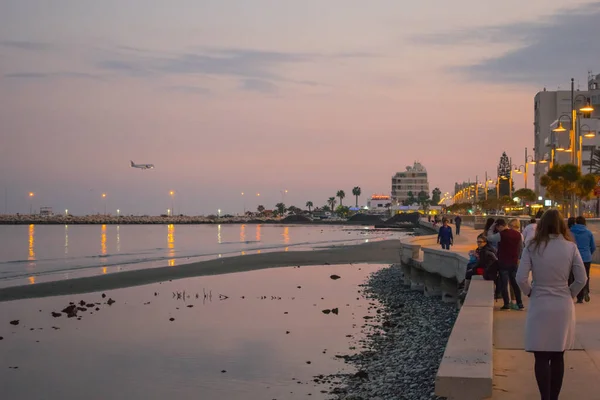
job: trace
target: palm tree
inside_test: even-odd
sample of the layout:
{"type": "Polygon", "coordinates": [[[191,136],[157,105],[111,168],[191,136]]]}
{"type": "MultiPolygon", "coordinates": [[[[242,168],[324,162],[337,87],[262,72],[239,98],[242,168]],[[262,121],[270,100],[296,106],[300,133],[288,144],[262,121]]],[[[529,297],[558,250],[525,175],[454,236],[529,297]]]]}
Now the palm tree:
{"type": "Polygon", "coordinates": [[[262,214],[265,211],[265,207],[263,205],[259,205],[257,208],[258,213],[262,214]]]}
{"type": "Polygon", "coordinates": [[[286,207],[284,203],[277,203],[275,206],[279,214],[283,216],[286,210],[286,207]]]}
{"type": "Polygon", "coordinates": [[[306,204],[306,206],[309,210],[309,213],[311,213],[311,210],[313,206],[313,202],[312,201],[308,201],[306,204]]]}
{"type": "Polygon", "coordinates": [[[358,198],[361,194],[361,188],[357,186],[352,189],[352,194],[356,197],[356,201],[355,206],[358,207],[358,198]]]}
{"type": "Polygon", "coordinates": [[[334,197],[330,197],[327,202],[330,207],[330,208],[332,211],[335,210],[336,198],[334,197]]]}
{"type": "Polygon", "coordinates": [[[338,190],[336,196],[339,197],[340,201],[340,206],[344,205],[342,203],[343,198],[345,198],[345,192],[342,190],[338,190]]]}

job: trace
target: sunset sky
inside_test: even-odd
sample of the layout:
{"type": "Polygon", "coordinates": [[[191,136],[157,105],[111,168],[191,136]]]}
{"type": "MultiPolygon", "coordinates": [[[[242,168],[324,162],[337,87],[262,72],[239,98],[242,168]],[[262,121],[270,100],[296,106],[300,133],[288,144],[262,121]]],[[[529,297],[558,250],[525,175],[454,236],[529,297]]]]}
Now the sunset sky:
{"type": "Polygon", "coordinates": [[[303,207],[309,199],[320,207],[341,188],[347,193],[346,203],[353,203],[351,188],[361,186],[363,205],[373,192],[390,194],[391,176],[417,160],[428,168],[431,187],[451,192],[455,181],[482,179],[486,171],[493,176],[502,150],[522,165],[525,147],[533,147],[533,97],[540,89],[567,89],[572,76],[585,90],[587,71],[600,72],[600,3],[580,0],[557,0],[504,0],[500,2],[465,0],[423,0],[416,2],[392,0],[291,0],[103,0],[2,0],[0,6],[0,213],[4,212],[4,193],[8,199],[8,213],[29,212],[28,192],[35,192],[33,207],[50,206],[60,213],[66,209],[76,215],[103,211],[103,191],[110,213],[119,208],[122,214],[163,214],[171,205],[169,190],[175,190],[175,210],[186,214],[237,213],[263,204],[269,209],[282,199],[281,190],[288,189],[284,203],[303,207]],[[129,168],[129,161],[155,164],[156,169],[147,171],[129,168]]]}

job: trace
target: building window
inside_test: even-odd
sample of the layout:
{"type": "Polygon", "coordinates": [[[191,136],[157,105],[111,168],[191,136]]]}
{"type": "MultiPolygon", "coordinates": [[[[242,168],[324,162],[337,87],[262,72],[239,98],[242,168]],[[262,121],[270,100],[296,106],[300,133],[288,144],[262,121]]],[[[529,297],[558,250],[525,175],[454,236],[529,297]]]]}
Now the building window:
{"type": "Polygon", "coordinates": [[[582,150],[585,151],[591,151],[595,150],[596,146],[592,145],[584,145],[583,147],[582,145],[582,150]]]}

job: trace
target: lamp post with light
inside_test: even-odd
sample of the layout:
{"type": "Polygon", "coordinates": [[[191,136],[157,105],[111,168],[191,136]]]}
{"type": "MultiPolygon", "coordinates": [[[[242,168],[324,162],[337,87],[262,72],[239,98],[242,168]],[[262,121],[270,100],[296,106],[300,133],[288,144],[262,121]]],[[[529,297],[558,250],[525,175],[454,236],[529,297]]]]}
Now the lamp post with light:
{"type": "Polygon", "coordinates": [[[34,193],[33,192],[29,192],[29,196],[30,210],[29,214],[32,215],[32,203],[34,195],[34,193]]]}
{"type": "Polygon", "coordinates": [[[174,214],[174,195],[175,193],[172,189],[169,193],[169,194],[171,198],[171,215],[174,214]]]}
{"type": "Polygon", "coordinates": [[[106,193],[102,193],[102,196],[104,204],[104,214],[106,217],[106,193]]]}

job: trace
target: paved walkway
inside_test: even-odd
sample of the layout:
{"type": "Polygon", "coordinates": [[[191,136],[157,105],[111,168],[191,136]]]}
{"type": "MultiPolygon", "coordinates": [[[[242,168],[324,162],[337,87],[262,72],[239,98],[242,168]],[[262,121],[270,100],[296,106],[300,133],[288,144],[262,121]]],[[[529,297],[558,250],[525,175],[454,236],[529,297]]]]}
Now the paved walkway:
{"type": "MultiPolygon", "coordinates": [[[[534,375],[533,367],[534,359],[533,355],[524,351],[524,328],[527,306],[527,298],[525,298],[526,311],[499,311],[502,303],[499,299],[494,314],[494,391],[493,400],[511,400],[538,399],[539,395],[534,375]]],[[[561,399],[600,399],[600,265],[593,265],[591,273],[591,303],[576,304],[577,325],[575,349],[567,352],[565,356],[565,374],[561,399]]],[[[461,229],[461,235],[452,250],[464,254],[476,247],[476,237],[480,232],[464,226],[461,229]]]]}

